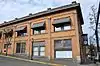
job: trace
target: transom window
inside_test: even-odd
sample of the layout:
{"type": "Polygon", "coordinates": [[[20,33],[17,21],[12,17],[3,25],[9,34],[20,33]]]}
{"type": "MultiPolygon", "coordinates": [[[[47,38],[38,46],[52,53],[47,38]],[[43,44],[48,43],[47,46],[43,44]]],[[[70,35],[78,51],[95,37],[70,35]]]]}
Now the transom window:
{"type": "Polygon", "coordinates": [[[33,45],[33,56],[45,56],[45,42],[43,41],[39,41],[41,42],[34,42],[33,45]]]}

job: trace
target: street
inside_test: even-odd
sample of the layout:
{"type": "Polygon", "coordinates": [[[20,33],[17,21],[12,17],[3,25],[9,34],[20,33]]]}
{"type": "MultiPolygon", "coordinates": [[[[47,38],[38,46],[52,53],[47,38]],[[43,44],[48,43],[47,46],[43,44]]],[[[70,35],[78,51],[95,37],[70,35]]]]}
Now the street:
{"type": "Polygon", "coordinates": [[[41,64],[33,62],[28,62],[15,59],[8,58],[6,57],[1,57],[0,55],[0,66],[51,66],[46,64],[41,64]]]}

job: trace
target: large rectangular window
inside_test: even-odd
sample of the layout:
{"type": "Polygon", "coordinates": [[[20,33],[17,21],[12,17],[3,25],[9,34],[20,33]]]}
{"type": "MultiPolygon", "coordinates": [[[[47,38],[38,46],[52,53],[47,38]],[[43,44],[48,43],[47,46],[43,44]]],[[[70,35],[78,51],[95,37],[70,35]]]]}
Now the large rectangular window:
{"type": "Polygon", "coordinates": [[[17,29],[16,28],[17,36],[26,36],[27,34],[27,27],[25,26],[23,27],[21,27],[17,29]]]}
{"type": "Polygon", "coordinates": [[[71,28],[71,21],[70,17],[68,17],[64,18],[54,19],[53,26],[54,26],[54,30],[55,32],[58,31],[70,30],[71,28]]]}
{"type": "Polygon", "coordinates": [[[43,41],[39,41],[41,42],[34,42],[33,45],[33,56],[45,56],[45,42],[43,41]]]}
{"type": "Polygon", "coordinates": [[[66,39],[62,40],[57,40],[53,41],[55,42],[55,49],[65,48],[68,49],[69,48],[70,50],[71,46],[71,40],[69,39],[66,39]]]}
{"type": "Polygon", "coordinates": [[[25,53],[26,43],[24,42],[20,43],[17,43],[16,46],[16,53],[25,53]]]}
{"type": "Polygon", "coordinates": [[[45,22],[41,22],[39,23],[33,24],[31,28],[33,29],[33,34],[40,34],[45,33],[46,29],[45,28],[45,22]]]}
{"type": "Polygon", "coordinates": [[[43,46],[34,46],[33,49],[33,55],[36,56],[45,56],[45,47],[43,46]]]}
{"type": "Polygon", "coordinates": [[[55,53],[55,58],[72,58],[72,48],[71,39],[62,39],[60,40],[55,40],[54,43],[54,49],[55,47],[54,51],[55,49],[54,55],[55,53]]]}

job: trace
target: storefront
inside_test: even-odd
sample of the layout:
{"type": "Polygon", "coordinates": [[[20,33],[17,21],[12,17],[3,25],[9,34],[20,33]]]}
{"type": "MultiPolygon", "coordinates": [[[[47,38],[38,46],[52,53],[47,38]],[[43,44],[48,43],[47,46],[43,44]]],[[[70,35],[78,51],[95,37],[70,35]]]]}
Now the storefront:
{"type": "Polygon", "coordinates": [[[71,40],[69,39],[65,39],[61,40],[56,40],[54,41],[55,45],[55,50],[54,48],[55,52],[55,58],[72,58],[72,53],[71,40]]]}

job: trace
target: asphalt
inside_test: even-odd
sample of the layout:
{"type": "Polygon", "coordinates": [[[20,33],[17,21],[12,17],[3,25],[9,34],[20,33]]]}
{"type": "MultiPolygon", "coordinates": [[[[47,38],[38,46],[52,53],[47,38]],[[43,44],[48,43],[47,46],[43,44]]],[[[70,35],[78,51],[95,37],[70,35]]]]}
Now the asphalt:
{"type": "Polygon", "coordinates": [[[6,56],[0,55],[0,66],[100,66],[100,64],[93,64],[83,65],[77,64],[73,62],[72,62],[69,60],[70,61],[66,60],[64,61],[60,60],[56,62],[51,63],[53,62],[46,62],[33,60],[30,60],[19,58],[14,57],[10,56],[6,56]],[[62,63],[63,63],[63,64],[62,65],[62,63]]]}
{"type": "Polygon", "coordinates": [[[4,57],[0,56],[0,66],[54,66],[52,65],[44,64],[32,62],[22,61],[23,60],[14,59],[6,57],[4,57]]]}

